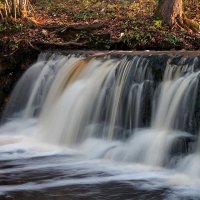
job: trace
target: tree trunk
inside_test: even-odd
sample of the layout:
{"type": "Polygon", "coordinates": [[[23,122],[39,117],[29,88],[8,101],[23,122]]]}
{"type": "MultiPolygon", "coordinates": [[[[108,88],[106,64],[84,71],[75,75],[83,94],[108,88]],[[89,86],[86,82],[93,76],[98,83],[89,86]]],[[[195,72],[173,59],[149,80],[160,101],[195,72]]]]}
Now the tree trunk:
{"type": "Polygon", "coordinates": [[[16,0],[12,0],[12,14],[15,19],[17,18],[16,5],[16,0]]]}
{"type": "Polygon", "coordinates": [[[183,4],[182,0],[159,0],[158,8],[156,13],[167,25],[172,26],[176,23],[176,18],[178,17],[182,17],[183,11],[183,4]]]}
{"type": "Polygon", "coordinates": [[[2,20],[7,20],[7,18],[15,18],[13,19],[27,17],[28,11],[31,12],[29,11],[33,10],[29,1],[30,0],[0,0],[0,4],[2,4],[2,7],[0,11],[0,18],[2,18],[2,20]]]}

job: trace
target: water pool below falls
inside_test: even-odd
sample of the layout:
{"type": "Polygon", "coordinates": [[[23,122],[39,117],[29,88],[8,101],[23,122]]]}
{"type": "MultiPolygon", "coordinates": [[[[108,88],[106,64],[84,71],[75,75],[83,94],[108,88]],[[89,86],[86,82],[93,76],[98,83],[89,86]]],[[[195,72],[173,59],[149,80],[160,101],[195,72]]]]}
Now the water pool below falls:
{"type": "Polygon", "coordinates": [[[22,200],[35,199],[66,200],[73,199],[166,199],[200,199],[200,82],[200,56],[185,56],[160,55],[138,56],[114,54],[88,56],[76,54],[67,55],[43,53],[38,59],[26,72],[19,81],[12,94],[1,120],[0,134],[0,199],[13,199],[22,200]]]}

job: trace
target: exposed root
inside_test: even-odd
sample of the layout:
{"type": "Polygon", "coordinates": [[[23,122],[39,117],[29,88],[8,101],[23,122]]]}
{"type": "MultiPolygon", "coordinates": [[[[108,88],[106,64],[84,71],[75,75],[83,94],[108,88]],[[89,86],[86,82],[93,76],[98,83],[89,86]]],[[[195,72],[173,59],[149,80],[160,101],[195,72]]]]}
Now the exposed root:
{"type": "Polygon", "coordinates": [[[71,41],[71,42],[60,43],[48,42],[41,41],[37,42],[34,42],[34,46],[32,42],[31,45],[31,46],[38,49],[41,46],[49,47],[54,48],[66,48],[77,47],[81,48],[79,47],[85,47],[87,46],[87,42],[84,42],[80,43],[71,41]]]}
{"type": "Polygon", "coordinates": [[[200,24],[197,22],[193,20],[189,19],[184,15],[186,14],[181,15],[183,16],[178,15],[176,19],[177,21],[177,23],[179,26],[187,31],[191,31],[195,33],[200,33],[200,24]]]}

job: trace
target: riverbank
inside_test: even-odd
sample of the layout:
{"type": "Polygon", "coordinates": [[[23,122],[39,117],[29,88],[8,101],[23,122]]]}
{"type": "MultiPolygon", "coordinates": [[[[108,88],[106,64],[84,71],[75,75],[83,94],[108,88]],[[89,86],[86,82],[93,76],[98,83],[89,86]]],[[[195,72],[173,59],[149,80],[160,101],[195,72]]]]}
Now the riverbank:
{"type": "MultiPolygon", "coordinates": [[[[154,17],[157,4],[155,0],[151,0],[147,1],[143,0],[125,1],[99,1],[95,0],[87,1],[76,0],[76,3],[72,0],[65,1],[63,0],[50,1],[44,0],[38,0],[33,6],[35,11],[27,18],[22,19],[0,24],[0,48],[3,50],[0,55],[9,56],[14,54],[21,49],[32,49],[36,51],[40,51],[48,49],[74,49],[109,50],[194,50],[200,50],[200,35],[183,29],[178,26],[170,28],[154,17]]],[[[200,23],[200,9],[198,1],[195,0],[191,2],[184,2],[185,12],[188,17],[200,23]]]]}

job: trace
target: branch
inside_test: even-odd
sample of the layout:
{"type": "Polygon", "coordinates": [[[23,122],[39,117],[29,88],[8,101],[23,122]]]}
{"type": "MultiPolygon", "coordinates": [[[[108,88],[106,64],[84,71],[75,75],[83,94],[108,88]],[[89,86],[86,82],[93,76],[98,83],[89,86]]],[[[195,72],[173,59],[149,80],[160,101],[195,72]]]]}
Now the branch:
{"type": "Polygon", "coordinates": [[[84,42],[80,43],[71,41],[71,42],[60,43],[52,42],[39,41],[39,42],[28,43],[32,46],[30,47],[32,47],[37,50],[38,48],[38,46],[45,45],[43,46],[57,47],[55,48],[59,47],[57,48],[61,47],[66,48],[64,47],[68,48],[72,46],[79,47],[85,47],[87,46],[87,42],[84,42]]]}

